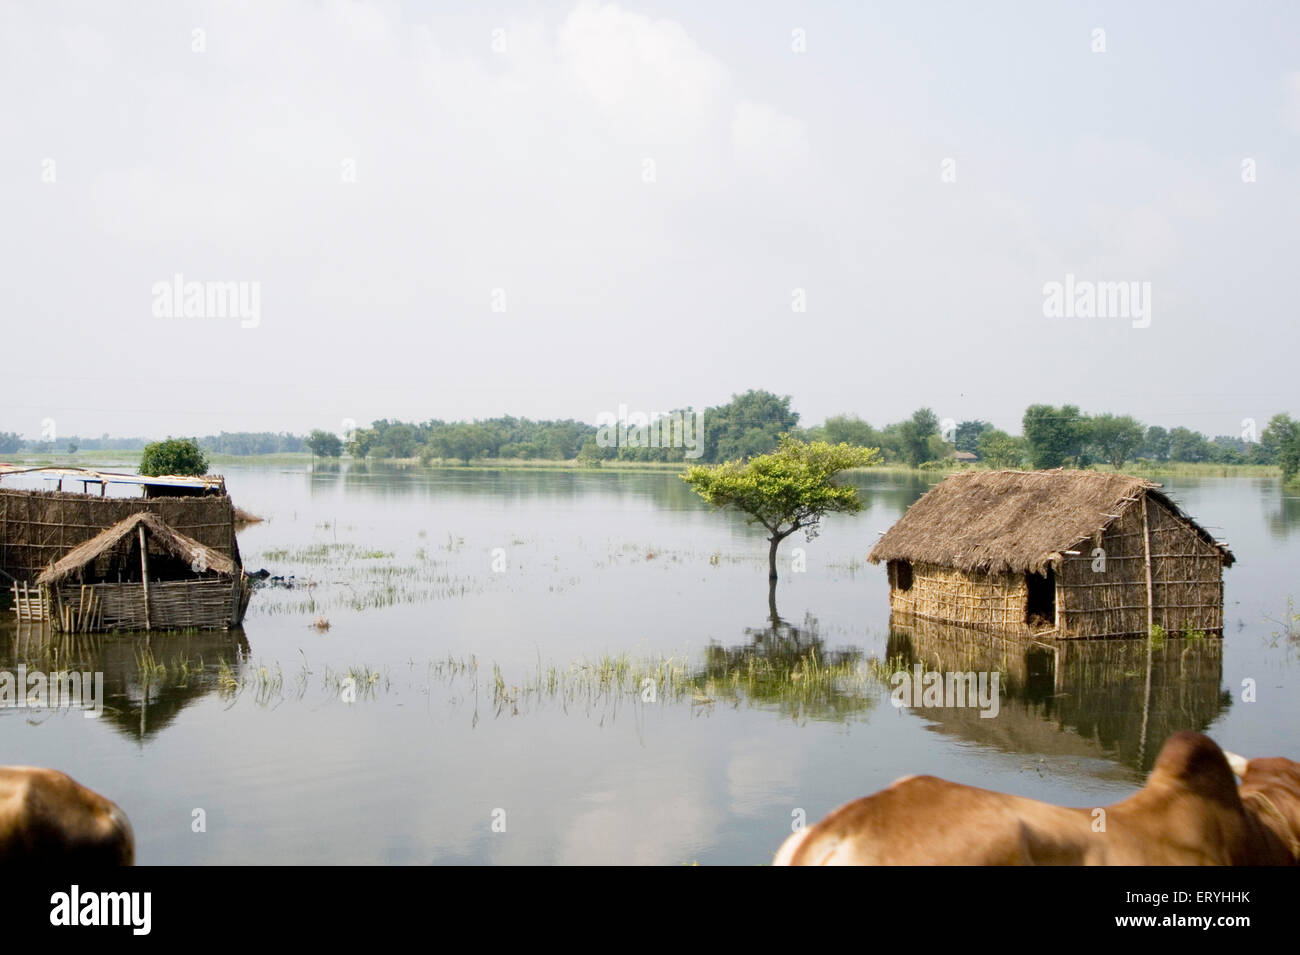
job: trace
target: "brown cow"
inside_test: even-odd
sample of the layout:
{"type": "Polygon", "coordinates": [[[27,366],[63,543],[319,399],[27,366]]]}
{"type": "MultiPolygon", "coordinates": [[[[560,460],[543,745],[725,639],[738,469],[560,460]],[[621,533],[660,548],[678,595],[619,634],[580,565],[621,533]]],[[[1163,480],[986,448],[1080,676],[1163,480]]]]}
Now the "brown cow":
{"type": "Polygon", "coordinates": [[[55,770],[31,767],[0,767],[0,865],[50,865],[68,863],[84,865],[132,865],[134,861],[134,835],[129,820],[116,804],[55,770]]]}
{"type": "Polygon", "coordinates": [[[1101,809],[1066,808],[924,776],[904,777],[880,792],[837,808],[821,822],[792,834],[775,854],[774,865],[1300,865],[1300,763],[1280,758],[1243,759],[1225,754],[1211,739],[1198,733],[1180,732],[1168,738],[1144,787],[1129,798],[1101,809]],[[1243,777],[1239,788],[1233,772],[1243,777]]]}

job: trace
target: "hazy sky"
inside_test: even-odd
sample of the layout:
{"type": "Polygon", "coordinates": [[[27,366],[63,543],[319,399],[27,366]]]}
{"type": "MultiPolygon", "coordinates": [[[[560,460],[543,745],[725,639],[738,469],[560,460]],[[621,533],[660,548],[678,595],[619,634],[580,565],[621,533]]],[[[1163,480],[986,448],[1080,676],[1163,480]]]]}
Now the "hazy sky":
{"type": "Polygon", "coordinates": [[[0,0],[0,292],[4,296],[1,427],[35,437],[48,417],[61,435],[208,433],[220,430],[338,430],[343,418],[596,417],[602,410],[704,407],[753,386],[791,395],[806,424],[851,411],[880,426],[927,403],[942,417],[981,417],[1016,431],[1024,405],[1040,400],[1235,435],[1243,418],[1300,411],[1296,331],[1300,238],[1300,5],[1292,3],[630,3],[60,2],[0,0]],[[1150,283],[1149,326],[1125,317],[1045,317],[1044,283],[1076,281],[1150,283]],[[258,318],[159,316],[154,285],[184,281],[258,283],[258,318]]]}

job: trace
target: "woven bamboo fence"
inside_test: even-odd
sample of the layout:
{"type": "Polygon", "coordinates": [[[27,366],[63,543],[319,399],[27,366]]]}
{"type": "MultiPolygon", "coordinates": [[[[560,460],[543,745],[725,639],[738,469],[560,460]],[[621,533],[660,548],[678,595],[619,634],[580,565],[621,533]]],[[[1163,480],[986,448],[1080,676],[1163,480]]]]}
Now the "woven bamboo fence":
{"type": "Polygon", "coordinates": [[[50,615],[57,629],[67,632],[98,632],[116,630],[166,630],[183,629],[223,630],[239,623],[248,599],[248,585],[242,577],[212,578],[177,581],[150,581],[147,592],[141,583],[60,584],[51,588],[50,615]]]}
{"type": "Polygon", "coordinates": [[[41,491],[0,488],[0,572],[19,581],[32,582],[43,570],[73,548],[133,514],[146,511],[157,514],[172,528],[233,559],[237,566],[241,564],[236,539],[233,503],[227,494],[195,497],[125,498],[102,498],[73,492],[41,491]]]}
{"type": "Polygon", "coordinates": [[[888,565],[891,610],[896,613],[914,615],[925,619],[956,623],[972,629],[1004,633],[1027,633],[1026,614],[1027,585],[1024,574],[988,574],[972,573],[931,563],[916,563],[908,565],[902,561],[890,561],[888,565]]]}
{"type": "Polygon", "coordinates": [[[1174,635],[1193,630],[1217,635],[1223,628],[1222,562],[1219,552],[1163,506],[1158,500],[1135,501],[1098,537],[1079,545],[1080,554],[1064,559],[1058,577],[1058,606],[1062,637],[1145,636],[1153,624],[1174,635]],[[1104,562],[1093,556],[1098,547],[1104,552],[1104,562]]]}

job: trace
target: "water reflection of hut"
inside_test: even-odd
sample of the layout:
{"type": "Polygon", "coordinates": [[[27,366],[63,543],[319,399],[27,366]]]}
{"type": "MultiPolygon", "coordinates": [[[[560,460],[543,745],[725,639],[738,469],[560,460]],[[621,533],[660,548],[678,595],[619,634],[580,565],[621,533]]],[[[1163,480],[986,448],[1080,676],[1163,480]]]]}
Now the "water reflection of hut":
{"type": "Polygon", "coordinates": [[[237,682],[251,651],[243,630],[117,635],[55,632],[48,622],[0,626],[0,670],[16,671],[20,664],[42,672],[78,671],[104,674],[103,721],[125,736],[142,741],[150,739],[172,724],[183,710],[209,694],[224,692],[223,680],[237,682]]]}
{"type": "Polygon", "coordinates": [[[1169,638],[1157,646],[1146,640],[1068,641],[1047,642],[988,634],[938,622],[894,615],[887,653],[895,664],[909,667],[915,664],[943,672],[999,671],[1004,694],[996,718],[985,719],[972,707],[924,707],[916,711],[935,722],[936,729],[1012,752],[1055,754],[1115,759],[1138,770],[1150,769],[1160,745],[1171,733],[1185,729],[1204,731],[1228,708],[1232,697],[1222,686],[1222,640],[1218,638],[1169,638]]]}
{"type": "Polygon", "coordinates": [[[1171,632],[1223,630],[1222,569],[1235,561],[1229,549],[1192,520],[1151,481],[1121,475],[1057,470],[1036,472],[978,471],[953,475],[919,499],[877,543],[867,559],[887,562],[892,611],[992,632],[1060,638],[1147,635],[1155,625],[1171,632]]]}
{"type": "Polygon", "coordinates": [[[231,558],[169,527],[157,514],[142,512],[130,516],[69,551],[36,579],[47,614],[58,629],[84,631],[170,629],[227,629],[240,624],[251,592],[246,577],[231,558]]]}

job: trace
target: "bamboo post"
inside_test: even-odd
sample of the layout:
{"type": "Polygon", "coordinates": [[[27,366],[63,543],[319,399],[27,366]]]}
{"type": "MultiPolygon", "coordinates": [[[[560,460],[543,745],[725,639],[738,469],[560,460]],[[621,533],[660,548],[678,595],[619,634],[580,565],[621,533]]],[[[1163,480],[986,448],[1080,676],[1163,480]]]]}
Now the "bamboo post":
{"type": "Polygon", "coordinates": [[[1149,639],[1154,623],[1153,578],[1150,533],[1146,498],[1144,494],[1142,501],[1143,536],[1147,605],[1147,634],[1149,639]]]}
{"type": "MultiPolygon", "coordinates": [[[[242,601],[243,579],[242,568],[236,567],[231,583],[231,597],[225,630],[240,625],[239,608],[242,601]]],[[[770,588],[770,609],[774,616],[776,612],[774,588],[770,588]]]]}
{"type": "Polygon", "coordinates": [[[148,572],[147,549],[144,526],[140,524],[138,528],[141,558],[145,629],[151,630],[149,600],[149,589],[148,572]]]}
{"type": "Polygon", "coordinates": [[[1144,759],[1146,736],[1148,721],[1152,682],[1152,632],[1154,623],[1153,584],[1150,538],[1146,495],[1142,496],[1143,537],[1145,564],[1145,578],[1147,598],[1147,628],[1146,667],[1142,717],[1139,741],[1139,762],[1144,759]]]}

